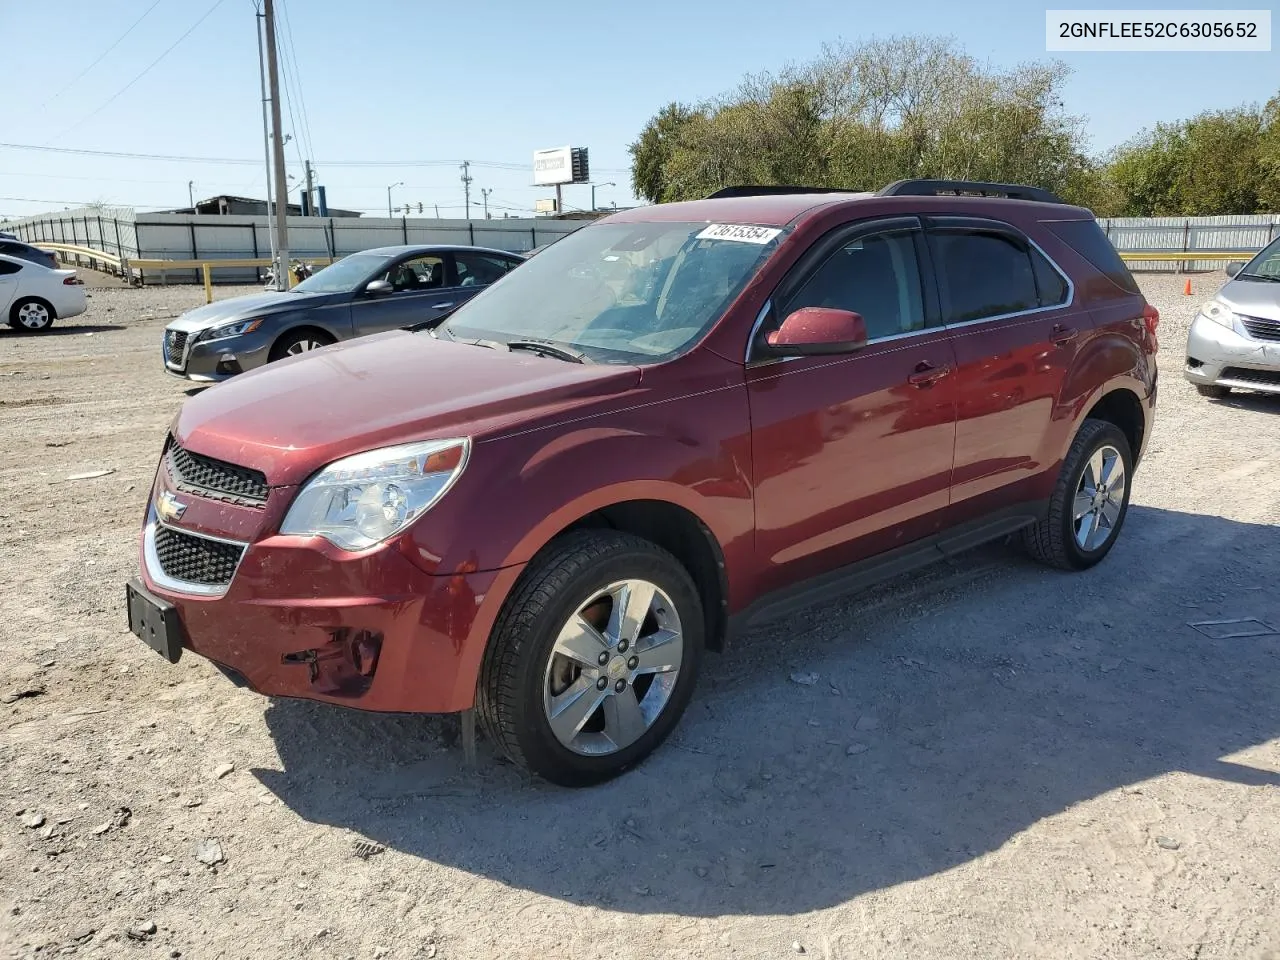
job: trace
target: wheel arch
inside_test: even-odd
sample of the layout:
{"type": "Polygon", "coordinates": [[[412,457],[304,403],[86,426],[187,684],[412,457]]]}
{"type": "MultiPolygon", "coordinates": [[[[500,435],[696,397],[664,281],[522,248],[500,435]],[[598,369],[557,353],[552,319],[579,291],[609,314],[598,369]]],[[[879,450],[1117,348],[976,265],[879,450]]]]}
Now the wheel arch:
{"type": "Polygon", "coordinates": [[[1137,393],[1128,386],[1116,386],[1099,396],[1088,408],[1082,420],[1095,419],[1112,423],[1124,434],[1130,445],[1130,451],[1135,464],[1139,460],[1146,436],[1147,424],[1142,403],[1137,393]]]}
{"type": "Polygon", "coordinates": [[[289,325],[280,330],[273,339],[268,355],[273,359],[278,359],[280,347],[285,341],[302,333],[310,333],[319,335],[331,343],[339,341],[340,337],[331,330],[322,325],[307,319],[307,320],[289,325]]]}
{"type": "Polygon", "coordinates": [[[53,303],[45,297],[34,294],[28,294],[15,297],[8,309],[8,316],[11,321],[16,321],[17,310],[21,305],[31,302],[37,302],[46,307],[50,314],[51,321],[59,319],[59,314],[53,303]]]}
{"type": "Polygon", "coordinates": [[[548,541],[549,545],[565,534],[582,529],[607,529],[630,533],[655,543],[673,555],[691,576],[703,600],[705,637],[708,649],[723,650],[728,620],[728,585],[723,550],[707,524],[694,512],[669,500],[649,499],[630,499],[616,502],[594,509],[555,533],[548,541]]]}

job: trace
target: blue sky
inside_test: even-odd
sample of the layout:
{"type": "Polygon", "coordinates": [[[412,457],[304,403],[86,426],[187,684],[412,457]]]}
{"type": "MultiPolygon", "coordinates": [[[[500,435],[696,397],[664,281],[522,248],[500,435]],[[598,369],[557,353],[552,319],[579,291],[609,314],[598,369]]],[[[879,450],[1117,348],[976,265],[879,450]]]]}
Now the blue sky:
{"type": "MultiPolygon", "coordinates": [[[[596,189],[600,205],[630,203],[627,147],[650,116],[669,100],[694,102],[734,87],[743,75],[813,57],[823,42],[918,32],[953,36],[970,55],[999,66],[1045,57],[1044,6],[982,0],[902,3],[649,0],[643,3],[484,2],[441,4],[403,0],[277,0],[293,119],[284,117],[290,173],[302,178],[300,157],[310,153],[332,206],[386,212],[386,185],[401,181],[392,201],[439,205],[442,216],[463,216],[459,161],[472,160],[472,216],[480,216],[481,187],[489,189],[492,212],[527,212],[548,189],[530,187],[532,150],[568,144],[589,147],[594,180],[618,183],[596,189]],[[348,165],[347,161],[401,161],[435,164],[414,166],[348,165]]],[[[0,100],[0,142],[118,152],[248,160],[242,164],[112,158],[0,148],[0,215],[25,215],[95,201],[150,207],[186,205],[189,179],[198,198],[221,193],[263,196],[265,179],[253,2],[243,0],[67,0],[57,5],[0,0],[0,38],[40,38],[7,86],[21,95],[0,100]],[[134,79],[207,13],[207,17],[143,76],[134,79]],[[101,56],[145,12],[129,36],[101,56]]],[[[1075,71],[1064,92],[1069,111],[1086,116],[1093,148],[1105,150],[1153,123],[1267,98],[1280,90],[1278,54],[1248,53],[1059,54],[1075,71]]],[[[589,206],[588,188],[565,187],[566,205],[589,206]]],[[[1174,4],[1201,9],[1248,4],[1174,4]]]]}

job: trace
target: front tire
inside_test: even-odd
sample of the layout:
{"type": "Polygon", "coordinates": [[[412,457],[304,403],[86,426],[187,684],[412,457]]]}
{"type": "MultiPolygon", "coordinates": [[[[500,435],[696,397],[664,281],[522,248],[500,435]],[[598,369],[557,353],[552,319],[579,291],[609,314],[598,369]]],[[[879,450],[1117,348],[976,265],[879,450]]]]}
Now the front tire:
{"type": "Polygon", "coordinates": [[[301,355],[318,348],[335,342],[331,336],[321,330],[305,329],[287,333],[274,344],[269,355],[269,363],[291,356],[301,355]]]}
{"type": "Polygon", "coordinates": [[[577,787],[601,782],[622,773],[652,752],[675,727],[692,694],[704,642],[703,609],[697,589],[685,568],[668,552],[641,537],[609,530],[585,530],[565,535],[536,557],[513,590],[496,624],[481,668],[476,710],[487,737],[512,761],[557,784],[577,787]]]}
{"type": "Polygon", "coordinates": [[[1045,518],[1025,530],[1024,543],[1031,555],[1042,562],[1065,570],[1083,570],[1101,561],[1115,544],[1127,513],[1131,487],[1132,455],[1127,438],[1119,428],[1107,421],[1087,419],[1081,427],[1066,456],[1045,518]]]}
{"type": "Polygon", "coordinates": [[[49,329],[56,318],[56,312],[50,304],[38,298],[29,297],[18,300],[10,310],[9,323],[12,328],[29,332],[42,332],[49,329]]]}
{"type": "Polygon", "coordinates": [[[1230,395],[1231,388],[1212,384],[1196,384],[1195,387],[1200,396],[1210,399],[1219,400],[1224,399],[1230,395]]]}

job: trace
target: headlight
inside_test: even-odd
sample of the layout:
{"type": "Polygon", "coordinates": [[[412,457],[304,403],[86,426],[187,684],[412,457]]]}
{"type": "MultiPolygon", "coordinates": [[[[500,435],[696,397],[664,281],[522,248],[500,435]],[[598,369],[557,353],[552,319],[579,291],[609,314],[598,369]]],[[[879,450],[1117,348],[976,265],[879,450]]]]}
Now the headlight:
{"type": "Polygon", "coordinates": [[[236,321],[219,325],[202,331],[196,338],[197,341],[205,341],[243,335],[254,331],[260,327],[264,321],[263,317],[255,319],[236,321]]]}
{"type": "Polygon", "coordinates": [[[430,441],[384,448],[338,460],[324,468],[306,484],[289,509],[280,530],[282,534],[322,536],[342,550],[363,550],[383,541],[407,527],[443,496],[465,467],[471,446],[468,438],[430,441]]]}
{"type": "Polygon", "coordinates": [[[1229,328],[1233,328],[1235,315],[1226,305],[1217,300],[1211,300],[1201,307],[1199,313],[1207,319],[1229,328]]]}

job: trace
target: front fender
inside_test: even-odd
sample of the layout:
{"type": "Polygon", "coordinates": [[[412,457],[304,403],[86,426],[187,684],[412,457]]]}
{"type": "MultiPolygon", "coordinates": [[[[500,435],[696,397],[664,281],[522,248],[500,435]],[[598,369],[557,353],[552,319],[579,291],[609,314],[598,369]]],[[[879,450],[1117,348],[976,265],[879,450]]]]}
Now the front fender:
{"type": "Polygon", "coordinates": [[[642,407],[565,426],[536,430],[477,444],[462,477],[437,508],[427,513],[401,542],[413,561],[429,573],[452,574],[460,570],[493,570],[527,562],[557,534],[598,509],[630,500],[659,500],[681,507],[700,519],[720,544],[729,571],[749,556],[754,517],[749,474],[749,443],[745,390],[730,388],[642,407]]]}

